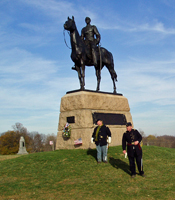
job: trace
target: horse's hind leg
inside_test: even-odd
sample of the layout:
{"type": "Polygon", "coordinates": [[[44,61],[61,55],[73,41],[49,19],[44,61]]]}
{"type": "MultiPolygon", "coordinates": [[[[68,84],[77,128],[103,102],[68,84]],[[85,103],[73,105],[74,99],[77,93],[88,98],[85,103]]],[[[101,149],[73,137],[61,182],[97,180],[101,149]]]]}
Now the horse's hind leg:
{"type": "Polygon", "coordinates": [[[95,67],[96,72],[97,82],[97,86],[96,91],[99,91],[100,89],[101,75],[101,70],[96,68],[95,67]]]}
{"type": "Polygon", "coordinates": [[[113,82],[113,93],[117,93],[116,90],[116,86],[115,81],[117,81],[117,75],[114,69],[114,66],[112,65],[108,65],[106,66],[109,71],[109,72],[111,76],[111,78],[113,82]]]}
{"type": "Polygon", "coordinates": [[[117,94],[115,93],[118,93],[116,91],[116,87],[115,80],[112,78],[114,88],[113,93],[117,94]]]}

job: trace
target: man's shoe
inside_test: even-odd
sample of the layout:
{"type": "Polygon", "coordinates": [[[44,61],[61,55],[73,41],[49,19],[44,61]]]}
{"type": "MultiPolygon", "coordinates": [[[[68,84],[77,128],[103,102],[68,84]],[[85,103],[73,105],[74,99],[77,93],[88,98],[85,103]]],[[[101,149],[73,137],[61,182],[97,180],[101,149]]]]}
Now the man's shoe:
{"type": "Polygon", "coordinates": [[[142,177],[146,177],[146,175],[145,174],[141,174],[142,177]]]}
{"type": "Polygon", "coordinates": [[[109,163],[106,161],[104,161],[104,163],[109,163]]]}
{"type": "Polygon", "coordinates": [[[97,164],[100,164],[101,162],[102,161],[98,161],[97,164]]]}
{"type": "Polygon", "coordinates": [[[136,176],[134,173],[132,176],[131,174],[131,178],[135,178],[136,176]]]}

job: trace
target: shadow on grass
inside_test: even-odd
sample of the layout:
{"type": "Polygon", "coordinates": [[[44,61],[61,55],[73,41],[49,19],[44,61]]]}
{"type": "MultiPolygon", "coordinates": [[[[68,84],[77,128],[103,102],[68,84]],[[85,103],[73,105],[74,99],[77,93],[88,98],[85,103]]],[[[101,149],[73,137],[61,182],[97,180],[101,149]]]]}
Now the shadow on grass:
{"type": "MultiPolygon", "coordinates": [[[[109,162],[114,168],[119,169],[119,168],[123,170],[125,172],[130,175],[129,165],[125,162],[119,159],[114,159],[113,157],[109,157],[109,162]]],[[[91,155],[97,162],[97,150],[95,149],[88,149],[87,151],[87,155],[91,155]]]]}
{"type": "Polygon", "coordinates": [[[90,155],[95,158],[96,161],[97,159],[97,150],[95,149],[88,149],[87,151],[87,155],[90,155]]]}
{"type": "Polygon", "coordinates": [[[123,161],[119,159],[114,159],[113,157],[109,157],[109,162],[114,168],[119,169],[119,168],[123,170],[125,172],[130,175],[129,165],[123,161]]]}

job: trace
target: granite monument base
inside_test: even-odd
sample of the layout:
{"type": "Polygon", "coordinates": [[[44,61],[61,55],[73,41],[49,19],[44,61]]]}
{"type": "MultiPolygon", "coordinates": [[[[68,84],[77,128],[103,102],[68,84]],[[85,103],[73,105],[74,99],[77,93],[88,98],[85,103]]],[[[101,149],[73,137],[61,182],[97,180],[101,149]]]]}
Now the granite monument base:
{"type": "Polygon", "coordinates": [[[132,117],[130,111],[130,109],[127,98],[126,98],[120,94],[107,93],[90,91],[79,91],[69,92],[61,98],[60,112],[58,130],[57,136],[56,149],[83,149],[96,148],[95,144],[91,144],[91,138],[93,131],[96,126],[96,119],[101,118],[104,122],[104,124],[110,128],[112,135],[112,141],[110,146],[114,146],[121,145],[123,133],[126,131],[126,122],[132,122],[132,117]],[[71,137],[66,139],[62,135],[64,127],[67,122],[71,125],[71,137]],[[82,139],[82,145],[75,145],[74,141],[80,138],[82,139]]]}

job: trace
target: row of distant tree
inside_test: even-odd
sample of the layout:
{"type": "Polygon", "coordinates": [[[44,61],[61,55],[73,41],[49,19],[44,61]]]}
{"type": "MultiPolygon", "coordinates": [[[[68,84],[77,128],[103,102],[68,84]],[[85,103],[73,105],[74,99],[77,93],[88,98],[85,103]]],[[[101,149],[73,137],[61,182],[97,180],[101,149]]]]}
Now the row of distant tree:
{"type": "Polygon", "coordinates": [[[150,135],[146,137],[143,131],[141,130],[138,131],[141,133],[141,134],[143,138],[143,145],[145,145],[150,146],[148,145],[158,146],[162,147],[175,148],[175,136],[171,136],[167,135],[159,136],[150,135]]]}
{"type": "Polygon", "coordinates": [[[46,151],[50,151],[54,149],[56,145],[56,137],[54,134],[44,135],[46,134],[41,134],[37,132],[28,132],[26,128],[20,123],[17,123],[11,127],[13,127],[13,130],[2,133],[0,137],[0,154],[3,155],[7,155],[14,154],[18,153],[19,147],[19,141],[21,136],[23,136],[25,140],[26,148],[26,149],[28,153],[32,153],[46,151]],[[51,144],[50,146],[50,141],[53,141],[53,147],[51,144]]]}

